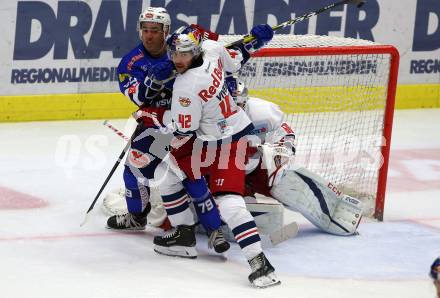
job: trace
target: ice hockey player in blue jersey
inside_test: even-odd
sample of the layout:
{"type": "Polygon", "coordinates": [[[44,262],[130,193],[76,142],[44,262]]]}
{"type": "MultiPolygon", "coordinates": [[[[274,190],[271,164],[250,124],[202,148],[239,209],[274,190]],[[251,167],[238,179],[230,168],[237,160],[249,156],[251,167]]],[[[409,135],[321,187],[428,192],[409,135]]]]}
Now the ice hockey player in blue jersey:
{"type": "MultiPolygon", "coordinates": [[[[170,108],[171,92],[173,81],[168,75],[172,73],[173,67],[167,56],[165,41],[170,29],[171,19],[165,8],[149,7],[140,14],[138,24],[139,36],[142,42],[136,47],[123,57],[118,67],[119,83],[120,91],[141,109],[149,107],[149,112],[155,114],[159,120],[166,109],[170,108]]],[[[153,177],[155,169],[166,152],[166,145],[156,150],[151,150],[152,145],[161,134],[154,122],[148,123],[144,122],[141,126],[139,124],[131,141],[131,147],[128,154],[123,175],[126,191],[125,195],[128,209],[128,213],[121,215],[115,215],[110,217],[107,222],[107,228],[125,230],[144,229],[146,222],[146,216],[151,208],[149,201],[150,191],[147,180],[153,177]],[[148,136],[137,139],[140,134],[148,129],[148,136]]]]}
{"type": "MultiPolygon", "coordinates": [[[[174,66],[167,57],[165,39],[168,34],[170,26],[170,17],[165,9],[149,7],[140,15],[138,24],[139,36],[143,42],[123,57],[118,67],[120,91],[139,107],[137,115],[148,115],[137,117],[139,125],[131,142],[131,148],[124,168],[125,197],[127,205],[128,213],[111,216],[107,222],[108,228],[122,230],[135,230],[144,229],[147,222],[146,217],[152,207],[149,201],[150,194],[149,179],[153,178],[155,170],[167,153],[167,147],[172,136],[164,134],[158,127],[162,124],[165,111],[169,109],[172,91],[174,66]]],[[[185,184],[191,194],[208,192],[203,180],[185,184]]],[[[222,252],[228,249],[229,245],[221,233],[216,233],[214,248],[218,252],[222,252]]],[[[196,25],[190,25],[205,33],[205,38],[218,38],[217,34],[207,31],[196,25]]],[[[220,219],[218,213],[211,213],[211,217],[220,223],[220,219]]],[[[209,233],[214,231],[209,229],[209,233]]]]}

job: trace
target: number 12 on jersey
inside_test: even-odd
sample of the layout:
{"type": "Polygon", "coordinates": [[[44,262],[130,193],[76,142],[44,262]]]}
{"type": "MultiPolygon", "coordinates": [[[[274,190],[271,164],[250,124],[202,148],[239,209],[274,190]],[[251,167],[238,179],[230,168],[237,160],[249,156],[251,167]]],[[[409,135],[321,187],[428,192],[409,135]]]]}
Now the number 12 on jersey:
{"type": "Polygon", "coordinates": [[[229,95],[226,95],[225,97],[219,104],[221,111],[221,112],[225,119],[237,112],[237,110],[232,110],[230,99],[229,95]]]}

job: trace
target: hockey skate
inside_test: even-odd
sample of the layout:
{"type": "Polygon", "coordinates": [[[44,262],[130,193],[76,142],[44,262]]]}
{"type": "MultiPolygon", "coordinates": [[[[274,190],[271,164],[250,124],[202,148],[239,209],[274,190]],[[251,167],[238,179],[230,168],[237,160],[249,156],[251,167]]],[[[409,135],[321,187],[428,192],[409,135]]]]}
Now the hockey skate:
{"type": "Polygon", "coordinates": [[[210,249],[214,248],[215,252],[219,253],[223,253],[227,251],[230,247],[230,245],[225,238],[221,229],[220,227],[219,229],[211,232],[209,236],[208,245],[210,249]]]}
{"type": "Polygon", "coordinates": [[[176,256],[186,258],[197,258],[195,231],[193,226],[180,225],[174,228],[167,233],[163,236],[158,236],[154,237],[154,251],[160,254],[171,256],[176,256]]]}
{"type": "Polygon", "coordinates": [[[259,288],[265,288],[277,285],[281,283],[281,282],[274,273],[275,269],[270,263],[265,256],[263,252],[262,252],[256,256],[248,261],[251,267],[252,271],[248,278],[252,285],[259,288]]]}
{"type": "Polygon", "coordinates": [[[121,215],[114,215],[108,218],[107,223],[107,228],[111,229],[122,230],[144,230],[147,223],[147,215],[152,207],[148,203],[147,206],[143,212],[139,214],[126,213],[121,215]]]}
{"type": "Polygon", "coordinates": [[[144,230],[147,223],[147,219],[146,216],[139,215],[128,213],[124,213],[126,214],[118,215],[114,215],[107,219],[107,228],[111,229],[122,230],[144,230]]]}

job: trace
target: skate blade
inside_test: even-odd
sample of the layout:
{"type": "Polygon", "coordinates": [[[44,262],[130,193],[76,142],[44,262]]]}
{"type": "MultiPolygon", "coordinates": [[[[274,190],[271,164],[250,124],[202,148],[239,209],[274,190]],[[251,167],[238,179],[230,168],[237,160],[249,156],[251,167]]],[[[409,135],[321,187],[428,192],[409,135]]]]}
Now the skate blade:
{"type": "Polygon", "coordinates": [[[172,247],[161,247],[163,246],[154,245],[154,251],[157,253],[164,255],[177,257],[188,258],[192,259],[197,258],[197,251],[195,247],[174,246],[172,247]]]}
{"type": "Polygon", "coordinates": [[[141,227],[125,228],[113,228],[107,225],[106,224],[106,228],[110,230],[117,231],[140,231],[145,230],[145,227],[141,227]]]}
{"type": "Polygon", "coordinates": [[[281,283],[281,282],[276,276],[274,273],[271,273],[266,276],[262,276],[256,279],[252,282],[252,284],[254,287],[262,289],[262,288],[266,288],[278,285],[282,284],[281,283]]]}

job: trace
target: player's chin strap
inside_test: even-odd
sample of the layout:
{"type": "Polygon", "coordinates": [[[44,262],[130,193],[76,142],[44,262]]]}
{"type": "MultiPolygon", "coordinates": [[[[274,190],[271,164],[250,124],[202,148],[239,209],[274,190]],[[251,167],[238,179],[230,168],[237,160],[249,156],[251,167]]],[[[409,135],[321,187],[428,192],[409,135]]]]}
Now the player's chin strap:
{"type": "Polygon", "coordinates": [[[282,144],[271,144],[267,143],[260,145],[258,145],[258,149],[262,152],[262,167],[267,170],[268,176],[268,186],[271,187],[279,182],[281,175],[277,175],[288,165],[289,165],[294,155],[292,150],[289,146],[291,142],[287,142],[282,144]]]}

